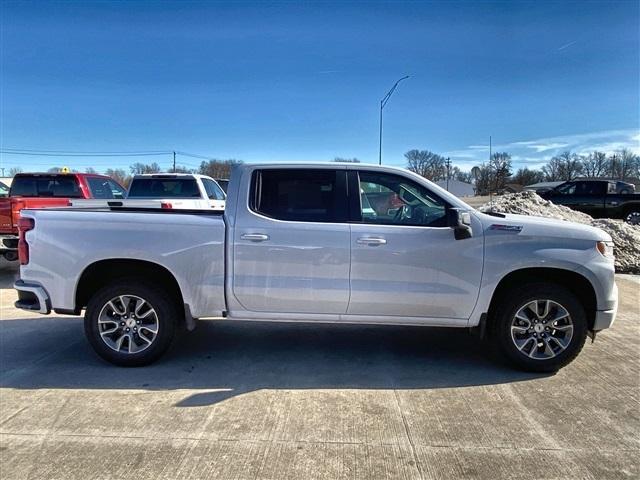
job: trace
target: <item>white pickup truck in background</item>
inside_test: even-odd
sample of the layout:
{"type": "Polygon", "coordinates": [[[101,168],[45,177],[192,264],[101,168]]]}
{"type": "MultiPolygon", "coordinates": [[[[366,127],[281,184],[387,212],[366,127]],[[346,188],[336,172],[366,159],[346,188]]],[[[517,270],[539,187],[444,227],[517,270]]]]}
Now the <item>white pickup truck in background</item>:
{"type": "MultiPolygon", "coordinates": [[[[386,324],[471,328],[492,340],[494,346],[518,367],[534,371],[554,371],[572,361],[581,350],[587,337],[612,325],[618,308],[611,237],[600,229],[568,222],[525,216],[480,213],[426,179],[405,170],[360,164],[272,164],[238,166],[230,180],[226,210],[82,209],[65,208],[21,211],[19,244],[20,270],[17,307],[46,314],[52,311],[77,315],[85,308],[85,333],[98,355],[118,365],[145,365],[159,358],[169,346],[180,322],[193,330],[195,319],[209,317],[246,320],[386,324]]],[[[153,182],[147,181],[142,191],[151,193],[153,182]]]]}
{"type": "Polygon", "coordinates": [[[162,173],[160,174],[140,174],[133,177],[126,195],[126,199],[71,199],[71,206],[84,208],[109,207],[144,208],[183,209],[197,210],[202,209],[225,210],[226,194],[214,179],[205,175],[174,173],[162,173]]]}

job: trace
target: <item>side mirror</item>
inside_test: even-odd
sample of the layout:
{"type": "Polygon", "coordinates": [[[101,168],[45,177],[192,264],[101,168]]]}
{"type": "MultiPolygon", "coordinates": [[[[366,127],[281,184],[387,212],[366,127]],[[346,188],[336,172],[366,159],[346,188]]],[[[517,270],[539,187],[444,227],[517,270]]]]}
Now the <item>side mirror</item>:
{"type": "Polygon", "coordinates": [[[448,210],[448,226],[454,230],[454,235],[456,240],[466,239],[472,237],[471,220],[471,216],[469,212],[456,208],[452,208],[448,210]]]}

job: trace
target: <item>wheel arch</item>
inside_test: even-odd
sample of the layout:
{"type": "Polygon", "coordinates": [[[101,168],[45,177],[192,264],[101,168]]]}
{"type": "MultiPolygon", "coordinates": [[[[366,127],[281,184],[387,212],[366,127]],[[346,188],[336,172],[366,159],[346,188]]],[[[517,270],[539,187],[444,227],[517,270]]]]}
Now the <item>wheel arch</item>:
{"type": "Polygon", "coordinates": [[[185,304],[181,289],[174,275],[166,268],[161,265],[147,260],[129,259],[108,259],[97,261],[87,266],[83,271],[78,280],[75,295],[75,310],[79,312],[82,308],[86,307],[91,296],[104,285],[118,278],[137,277],[151,278],[158,285],[164,288],[181,307],[185,304]]]}
{"type": "Polygon", "coordinates": [[[520,285],[526,283],[535,283],[539,282],[548,283],[554,283],[566,288],[576,295],[584,307],[587,318],[589,330],[592,330],[594,325],[597,306],[597,299],[594,287],[586,277],[574,271],[556,268],[547,268],[535,267],[515,270],[503,277],[494,290],[491,300],[488,312],[488,320],[490,324],[495,317],[495,313],[498,306],[514,285],[520,285]]]}

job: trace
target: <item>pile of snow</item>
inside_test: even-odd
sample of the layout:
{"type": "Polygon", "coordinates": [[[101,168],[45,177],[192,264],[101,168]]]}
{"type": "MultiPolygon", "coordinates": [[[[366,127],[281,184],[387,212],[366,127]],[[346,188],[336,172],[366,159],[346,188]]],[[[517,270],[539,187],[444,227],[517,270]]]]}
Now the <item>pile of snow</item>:
{"type": "Polygon", "coordinates": [[[640,273],[640,226],[627,224],[620,220],[606,219],[594,219],[588,215],[548,201],[543,199],[534,192],[530,191],[523,192],[495,197],[494,201],[479,207],[480,211],[486,212],[490,211],[497,212],[547,217],[590,225],[606,231],[612,238],[615,245],[615,251],[616,259],[615,263],[616,271],[620,273],[640,273]]]}
{"type": "Polygon", "coordinates": [[[636,225],[631,225],[620,220],[606,219],[594,219],[590,225],[600,228],[610,234],[615,244],[615,250],[616,262],[615,260],[616,271],[620,273],[631,273],[640,274],[640,226],[636,225]]]}

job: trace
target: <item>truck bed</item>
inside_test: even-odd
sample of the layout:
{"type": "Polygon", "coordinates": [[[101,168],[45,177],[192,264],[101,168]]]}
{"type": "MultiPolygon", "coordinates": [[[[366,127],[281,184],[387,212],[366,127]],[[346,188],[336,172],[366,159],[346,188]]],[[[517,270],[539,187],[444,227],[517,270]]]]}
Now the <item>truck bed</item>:
{"type": "Polygon", "coordinates": [[[36,226],[29,241],[31,260],[28,265],[22,265],[22,275],[34,280],[45,280],[60,291],[49,292],[56,303],[52,309],[69,310],[74,309],[76,292],[63,285],[76,284],[83,272],[92,265],[104,259],[143,260],[162,266],[174,275],[183,293],[184,301],[194,317],[220,315],[224,309],[225,222],[221,212],[197,210],[170,210],[142,208],[113,207],[109,208],[56,208],[37,210],[24,210],[21,215],[34,219],[36,226]],[[60,281],[51,281],[51,277],[60,281]],[[68,282],[73,277],[76,281],[68,282]]]}

